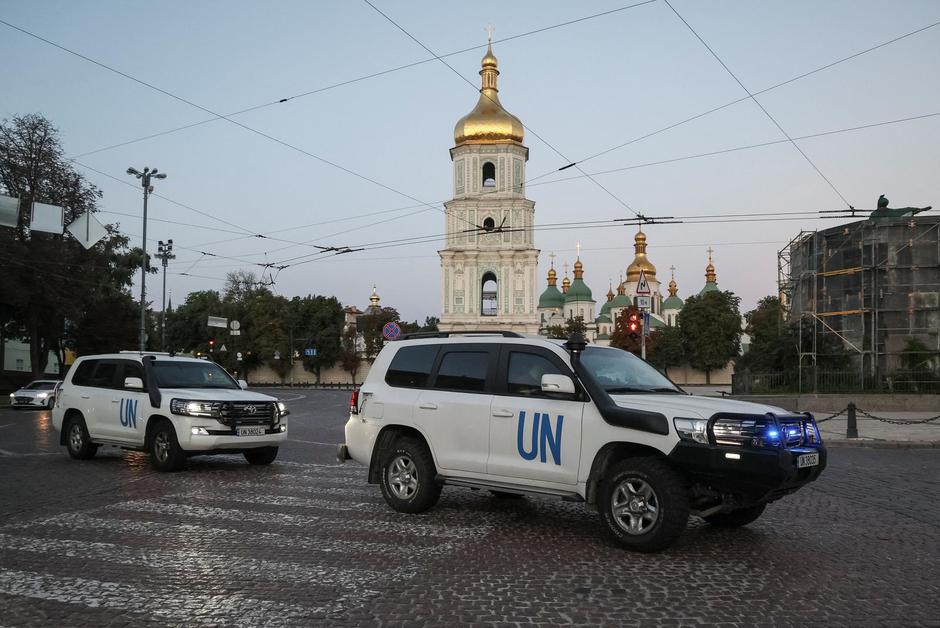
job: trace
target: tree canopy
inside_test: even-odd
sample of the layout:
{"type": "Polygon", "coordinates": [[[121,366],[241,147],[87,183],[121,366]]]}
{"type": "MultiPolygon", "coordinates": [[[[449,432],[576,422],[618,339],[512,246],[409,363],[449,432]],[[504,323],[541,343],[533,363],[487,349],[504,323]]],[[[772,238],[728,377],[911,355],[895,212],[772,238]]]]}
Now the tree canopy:
{"type": "Polygon", "coordinates": [[[678,316],[678,324],[687,361],[692,367],[706,372],[706,381],[710,381],[710,372],[724,367],[739,354],[742,323],[739,308],[740,299],[729,291],[712,291],[699,296],[692,296],[687,299],[678,316]]]}

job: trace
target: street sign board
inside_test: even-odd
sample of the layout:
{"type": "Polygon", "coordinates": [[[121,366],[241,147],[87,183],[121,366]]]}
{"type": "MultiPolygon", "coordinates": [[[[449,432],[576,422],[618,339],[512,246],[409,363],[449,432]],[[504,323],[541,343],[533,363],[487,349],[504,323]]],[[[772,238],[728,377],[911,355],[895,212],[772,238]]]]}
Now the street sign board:
{"type": "Polygon", "coordinates": [[[635,303],[636,307],[642,310],[646,310],[650,309],[651,303],[651,296],[646,296],[638,295],[635,299],[635,303]]]}
{"type": "Polygon", "coordinates": [[[281,359],[281,355],[279,351],[275,351],[273,356],[275,360],[279,360],[281,359]]]}
{"type": "Polygon", "coordinates": [[[240,322],[237,320],[234,320],[230,321],[229,326],[232,331],[236,331],[240,330],[240,322]]]}
{"type": "Polygon", "coordinates": [[[12,227],[14,228],[18,226],[19,208],[19,199],[2,195],[0,195],[0,226],[12,227]]]}
{"type": "Polygon", "coordinates": [[[650,321],[651,319],[649,311],[643,311],[643,335],[649,338],[650,334],[650,321]]]}
{"type": "Polygon", "coordinates": [[[241,334],[240,330],[230,330],[230,332],[229,332],[231,336],[238,336],[241,334]]]}
{"type": "Polygon", "coordinates": [[[644,270],[641,271],[637,284],[635,294],[640,295],[650,295],[651,291],[644,270]]]}
{"type": "Polygon", "coordinates": [[[386,325],[383,328],[383,337],[388,340],[395,340],[400,337],[401,333],[401,328],[395,321],[384,324],[386,325]]]}
{"type": "Polygon", "coordinates": [[[239,362],[240,361],[243,359],[243,355],[241,352],[237,352],[236,358],[239,362]]]}
{"type": "Polygon", "coordinates": [[[223,317],[208,316],[207,321],[207,327],[214,327],[221,328],[225,329],[228,328],[228,320],[223,317]]]}
{"type": "Polygon", "coordinates": [[[304,355],[308,357],[315,357],[316,355],[316,349],[314,348],[306,348],[304,351],[304,355]]]}
{"type": "Polygon", "coordinates": [[[227,350],[226,346],[223,344],[222,344],[219,350],[221,352],[226,352],[227,350]]]}

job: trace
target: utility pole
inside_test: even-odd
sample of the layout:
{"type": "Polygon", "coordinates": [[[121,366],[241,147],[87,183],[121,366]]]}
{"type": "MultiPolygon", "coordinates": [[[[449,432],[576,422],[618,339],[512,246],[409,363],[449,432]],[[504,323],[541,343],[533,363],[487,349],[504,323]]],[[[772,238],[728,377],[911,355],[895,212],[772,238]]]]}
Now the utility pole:
{"type": "Polygon", "coordinates": [[[140,318],[139,333],[139,351],[144,352],[146,348],[146,275],[148,267],[147,250],[147,215],[148,197],[152,191],[151,178],[164,179],[168,176],[164,173],[159,173],[156,168],[152,169],[145,167],[142,173],[131,166],[126,172],[140,180],[143,188],[143,218],[141,278],[140,318]]]}
{"type": "Polygon", "coordinates": [[[165,326],[166,304],[166,276],[168,261],[177,257],[173,253],[173,240],[169,239],[165,244],[162,240],[158,242],[158,249],[157,258],[161,260],[163,271],[163,295],[161,319],[161,350],[166,352],[166,330],[165,326]]]}

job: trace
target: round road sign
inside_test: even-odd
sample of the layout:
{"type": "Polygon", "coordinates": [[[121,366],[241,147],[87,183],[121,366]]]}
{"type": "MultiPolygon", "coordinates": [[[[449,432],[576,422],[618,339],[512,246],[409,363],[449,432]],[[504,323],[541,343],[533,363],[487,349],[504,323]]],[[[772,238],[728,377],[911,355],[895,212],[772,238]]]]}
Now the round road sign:
{"type": "Polygon", "coordinates": [[[388,340],[395,340],[400,337],[401,333],[401,329],[399,325],[395,322],[389,322],[384,325],[383,330],[383,337],[388,340]]]}

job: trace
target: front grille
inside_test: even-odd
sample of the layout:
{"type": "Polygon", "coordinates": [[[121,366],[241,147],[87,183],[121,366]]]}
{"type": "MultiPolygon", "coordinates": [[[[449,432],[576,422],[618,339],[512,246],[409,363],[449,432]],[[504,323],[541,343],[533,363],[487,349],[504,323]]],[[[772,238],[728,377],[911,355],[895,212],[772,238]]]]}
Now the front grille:
{"type": "Polygon", "coordinates": [[[14,402],[18,404],[27,404],[32,403],[33,399],[32,397],[24,396],[14,396],[14,402]]]}
{"type": "Polygon", "coordinates": [[[820,441],[815,423],[809,415],[795,415],[777,416],[770,414],[759,416],[733,415],[719,415],[713,417],[710,428],[712,441],[718,445],[733,446],[745,448],[761,448],[772,447],[797,448],[806,445],[819,445],[820,441]]]}
{"type": "Polygon", "coordinates": [[[267,424],[275,422],[276,416],[276,409],[275,404],[267,402],[222,402],[219,409],[219,420],[224,424],[230,425],[236,423],[240,425],[250,425],[267,424]]]}

